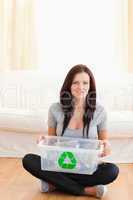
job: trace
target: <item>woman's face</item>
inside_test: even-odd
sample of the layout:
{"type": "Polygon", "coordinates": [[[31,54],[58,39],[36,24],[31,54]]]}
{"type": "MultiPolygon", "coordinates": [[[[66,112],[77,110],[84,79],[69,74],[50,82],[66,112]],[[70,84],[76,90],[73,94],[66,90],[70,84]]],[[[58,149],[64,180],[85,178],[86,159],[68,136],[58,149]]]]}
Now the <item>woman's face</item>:
{"type": "Polygon", "coordinates": [[[80,73],[77,73],[74,78],[72,82],[71,88],[71,92],[74,98],[78,100],[85,99],[87,94],[88,94],[88,92],[90,88],[90,78],[88,74],[84,72],[80,73]]]}

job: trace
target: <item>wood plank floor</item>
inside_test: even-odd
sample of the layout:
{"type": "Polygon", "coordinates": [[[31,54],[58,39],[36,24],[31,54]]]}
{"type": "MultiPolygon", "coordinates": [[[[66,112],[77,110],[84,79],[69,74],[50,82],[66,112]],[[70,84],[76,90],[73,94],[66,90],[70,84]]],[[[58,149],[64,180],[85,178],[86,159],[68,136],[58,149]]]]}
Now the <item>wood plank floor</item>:
{"type": "MultiPolygon", "coordinates": [[[[7,200],[60,200],[91,200],[96,199],[91,197],[77,196],[70,195],[57,192],[54,192],[50,194],[41,193],[39,190],[39,185],[38,180],[34,177],[32,176],[24,170],[21,163],[21,159],[11,158],[0,158],[0,199],[7,200]]],[[[118,179],[113,183],[109,185],[108,186],[108,193],[104,199],[105,200],[118,200],[116,199],[125,200],[132,200],[133,198],[133,164],[119,164],[120,172],[118,179]]]]}

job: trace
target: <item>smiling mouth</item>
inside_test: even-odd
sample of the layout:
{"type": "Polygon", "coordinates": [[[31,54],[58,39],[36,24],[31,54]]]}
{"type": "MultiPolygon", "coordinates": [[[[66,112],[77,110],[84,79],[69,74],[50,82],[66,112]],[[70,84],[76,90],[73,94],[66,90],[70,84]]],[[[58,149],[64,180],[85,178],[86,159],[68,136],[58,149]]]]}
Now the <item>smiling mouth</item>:
{"type": "Polygon", "coordinates": [[[77,92],[78,95],[85,95],[85,92],[77,92]]]}
{"type": "Polygon", "coordinates": [[[77,93],[85,93],[85,91],[77,91],[77,93]]]}

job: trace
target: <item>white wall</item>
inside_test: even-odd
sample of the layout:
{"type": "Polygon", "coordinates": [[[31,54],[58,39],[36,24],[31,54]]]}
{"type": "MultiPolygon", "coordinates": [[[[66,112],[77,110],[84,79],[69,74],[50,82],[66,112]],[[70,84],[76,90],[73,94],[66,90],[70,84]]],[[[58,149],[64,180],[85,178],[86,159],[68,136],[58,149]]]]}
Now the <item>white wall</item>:
{"type": "Polygon", "coordinates": [[[127,30],[128,32],[127,23],[127,0],[84,0],[38,0],[36,3],[36,18],[38,41],[38,53],[39,57],[40,69],[45,71],[45,73],[55,76],[57,71],[57,75],[62,77],[68,70],[72,66],[78,63],[90,65],[92,70],[99,74],[102,71],[111,72],[113,77],[114,72],[125,71],[127,70],[127,30]]]}

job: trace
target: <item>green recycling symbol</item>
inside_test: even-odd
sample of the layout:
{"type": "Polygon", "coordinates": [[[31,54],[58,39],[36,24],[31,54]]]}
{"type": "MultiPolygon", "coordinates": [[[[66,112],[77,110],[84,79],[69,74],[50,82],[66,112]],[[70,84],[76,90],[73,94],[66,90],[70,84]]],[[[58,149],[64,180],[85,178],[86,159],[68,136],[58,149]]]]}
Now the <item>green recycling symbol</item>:
{"type": "Polygon", "coordinates": [[[58,160],[58,163],[61,168],[68,169],[74,169],[75,168],[77,163],[76,158],[75,158],[73,153],[71,152],[66,151],[64,152],[60,155],[60,156],[58,160]]]}

